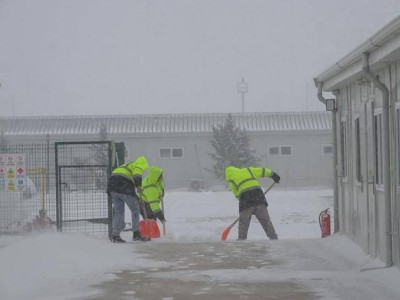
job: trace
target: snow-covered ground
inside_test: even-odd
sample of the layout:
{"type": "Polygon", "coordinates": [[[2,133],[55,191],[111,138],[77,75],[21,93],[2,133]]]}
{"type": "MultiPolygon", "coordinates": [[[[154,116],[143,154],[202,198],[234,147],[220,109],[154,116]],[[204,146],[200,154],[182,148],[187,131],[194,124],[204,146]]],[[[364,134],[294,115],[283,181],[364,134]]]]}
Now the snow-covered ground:
{"type": "MultiPolygon", "coordinates": [[[[267,280],[266,275],[282,281],[286,279],[308,280],[310,288],[316,291],[324,299],[374,299],[375,295],[381,295],[380,299],[395,299],[390,295],[400,295],[400,271],[397,267],[361,272],[362,268],[381,267],[383,263],[365,256],[361,249],[345,237],[338,234],[322,240],[318,220],[319,213],[326,208],[333,210],[332,191],[319,189],[286,191],[274,189],[268,193],[269,211],[279,237],[278,241],[271,242],[269,255],[287,262],[283,268],[268,275],[252,269],[242,271],[246,280],[267,280]],[[334,266],[339,272],[324,272],[324,266],[334,266]],[[347,287],[350,291],[347,297],[341,294],[347,287]],[[354,293],[358,289],[363,293],[354,293]]],[[[77,234],[60,234],[54,231],[21,237],[0,236],[0,300],[27,299],[79,299],[98,292],[91,285],[114,279],[117,272],[128,269],[155,268],[168,264],[166,261],[154,261],[144,258],[136,252],[137,243],[117,244],[110,243],[106,237],[99,237],[77,234]]],[[[166,230],[168,234],[150,242],[156,247],[163,243],[193,243],[202,241],[220,243],[221,232],[238,217],[238,201],[228,192],[190,192],[176,191],[167,193],[165,199],[166,230]]],[[[266,235],[254,217],[248,234],[248,241],[259,243],[266,243],[266,235]]],[[[226,280],[233,275],[229,272],[220,272],[212,275],[226,280]]],[[[237,225],[231,232],[227,240],[233,242],[237,237],[237,225]]],[[[130,239],[132,232],[124,232],[123,237],[130,239]]],[[[130,219],[129,210],[126,211],[126,222],[130,219]]]]}

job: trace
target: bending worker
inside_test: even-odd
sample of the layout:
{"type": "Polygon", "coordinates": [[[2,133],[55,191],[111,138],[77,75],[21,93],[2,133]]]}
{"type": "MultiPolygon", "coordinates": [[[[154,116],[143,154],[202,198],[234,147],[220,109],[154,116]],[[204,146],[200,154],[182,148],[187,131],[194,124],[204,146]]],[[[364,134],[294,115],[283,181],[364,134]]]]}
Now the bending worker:
{"type": "Polygon", "coordinates": [[[255,215],[262,226],[267,236],[271,239],[276,239],[278,238],[273,225],[270,219],[267,207],[268,205],[265,196],[257,179],[264,177],[272,178],[278,184],[281,178],[278,174],[267,168],[258,167],[238,168],[232,166],[228,166],[225,171],[225,175],[226,179],[229,183],[229,188],[233,193],[235,197],[239,200],[239,213],[240,217],[239,221],[238,240],[246,240],[252,215],[255,215]]]}
{"type": "MultiPolygon", "coordinates": [[[[164,196],[164,191],[163,170],[158,167],[152,166],[149,171],[149,175],[144,179],[142,184],[143,192],[143,197],[144,205],[146,209],[146,215],[148,219],[159,219],[163,223],[166,221],[162,210],[160,206],[160,203],[164,196]]],[[[141,207],[141,213],[143,218],[145,218],[143,211],[143,207],[141,207]]]]}
{"type": "Polygon", "coordinates": [[[139,230],[140,207],[139,198],[141,192],[143,171],[149,168],[148,162],[144,156],[140,156],[136,160],[124,164],[116,168],[113,172],[108,183],[107,192],[111,195],[115,210],[115,213],[112,222],[113,227],[111,241],[119,243],[125,243],[125,240],[122,239],[120,235],[125,226],[124,208],[126,203],[131,212],[133,236],[133,240],[147,241],[151,239],[142,236],[139,230]]]}

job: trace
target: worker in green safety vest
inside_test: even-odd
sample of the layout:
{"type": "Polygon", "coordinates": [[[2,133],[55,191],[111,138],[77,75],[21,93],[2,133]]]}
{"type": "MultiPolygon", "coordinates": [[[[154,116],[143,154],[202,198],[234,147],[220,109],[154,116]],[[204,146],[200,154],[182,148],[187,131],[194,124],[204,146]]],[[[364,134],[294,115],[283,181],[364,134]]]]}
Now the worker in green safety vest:
{"type": "Polygon", "coordinates": [[[150,239],[142,236],[139,230],[139,224],[142,188],[142,177],[145,170],[149,168],[147,160],[144,156],[140,156],[136,160],[124,164],[114,169],[108,183],[107,192],[111,196],[115,211],[113,219],[113,227],[111,241],[118,243],[123,243],[125,242],[120,235],[125,226],[124,211],[125,204],[128,206],[132,214],[132,220],[133,240],[146,241],[150,239]]]}
{"type": "MultiPolygon", "coordinates": [[[[166,222],[163,211],[160,204],[164,196],[164,189],[163,170],[160,168],[155,166],[151,166],[149,172],[148,176],[142,181],[143,197],[144,205],[146,209],[147,218],[152,219],[159,219],[162,223],[166,222]]],[[[143,207],[141,207],[141,213],[143,218],[145,218],[143,210],[143,207]]]]}
{"type": "Polygon", "coordinates": [[[273,179],[278,184],[280,180],[280,176],[268,168],[259,167],[237,168],[233,166],[228,166],[225,171],[225,178],[228,183],[229,181],[229,188],[237,199],[239,200],[239,213],[240,217],[239,222],[238,240],[246,240],[252,215],[255,215],[262,226],[267,236],[271,239],[276,239],[278,238],[268,212],[266,199],[258,180],[263,177],[268,177],[273,179]]]}

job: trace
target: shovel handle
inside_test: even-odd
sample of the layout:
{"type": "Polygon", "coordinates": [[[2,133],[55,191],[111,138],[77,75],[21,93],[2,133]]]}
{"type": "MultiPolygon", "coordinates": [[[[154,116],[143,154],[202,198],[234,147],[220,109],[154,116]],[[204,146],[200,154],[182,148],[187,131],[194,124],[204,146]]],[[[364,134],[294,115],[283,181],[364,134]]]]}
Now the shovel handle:
{"type": "Polygon", "coordinates": [[[230,229],[234,227],[236,223],[240,220],[240,217],[239,217],[230,225],[229,226],[230,229]]]}
{"type": "Polygon", "coordinates": [[[276,183],[275,180],[266,190],[264,193],[265,196],[273,187],[276,183]]]}
{"type": "Polygon", "coordinates": [[[163,235],[166,236],[166,229],[165,222],[162,222],[163,228],[163,235]]]}

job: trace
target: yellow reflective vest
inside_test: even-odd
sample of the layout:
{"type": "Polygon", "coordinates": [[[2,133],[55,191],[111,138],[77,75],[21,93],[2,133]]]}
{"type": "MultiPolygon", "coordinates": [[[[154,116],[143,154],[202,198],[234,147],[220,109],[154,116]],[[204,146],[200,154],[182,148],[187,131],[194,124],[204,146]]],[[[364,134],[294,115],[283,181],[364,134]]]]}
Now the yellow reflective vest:
{"type": "Polygon", "coordinates": [[[143,200],[151,205],[149,206],[154,214],[161,210],[160,205],[161,200],[164,195],[164,183],[162,175],[164,171],[158,167],[152,166],[149,171],[149,175],[144,179],[142,183],[143,195],[143,200]]]}
{"type": "Polygon", "coordinates": [[[134,178],[140,176],[140,178],[143,174],[143,170],[144,171],[149,168],[149,166],[147,160],[144,156],[140,156],[134,161],[126,163],[116,168],[112,173],[112,175],[115,175],[122,176],[134,182],[134,178]]]}
{"type": "Polygon", "coordinates": [[[264,177],[271,177],[272,173],[272,170],[268,168],[259,167],[237,168],[232,166],[228,166],[225,171],[225,178],[228,183],[229,181],[229,189],[234,193],[235,197],[239,199],[241,194],[245,191],[253,188],[260,187],[260,185],[257,179],[264,177]]]}

